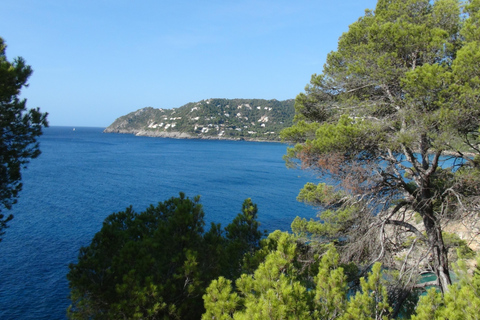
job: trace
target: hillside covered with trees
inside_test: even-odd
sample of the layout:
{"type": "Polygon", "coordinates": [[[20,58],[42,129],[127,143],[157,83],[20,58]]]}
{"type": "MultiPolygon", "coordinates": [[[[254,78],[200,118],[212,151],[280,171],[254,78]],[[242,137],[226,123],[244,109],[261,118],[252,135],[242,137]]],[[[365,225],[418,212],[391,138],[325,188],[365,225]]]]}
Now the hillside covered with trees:
{"type": "Polygon", "coordinates": [[[275,100],[249,99],[209,99],[193,103],[189,103],[179,108],[167,109],[157,109],[149,107],[138,110],[117,119],[104,131],[110,133],[129,133],[138,135],[180,138],[232,139],[239,140],[280,140],[280,130],[292,125],[294,114],[294,100],[279,101],[275,100]]]}

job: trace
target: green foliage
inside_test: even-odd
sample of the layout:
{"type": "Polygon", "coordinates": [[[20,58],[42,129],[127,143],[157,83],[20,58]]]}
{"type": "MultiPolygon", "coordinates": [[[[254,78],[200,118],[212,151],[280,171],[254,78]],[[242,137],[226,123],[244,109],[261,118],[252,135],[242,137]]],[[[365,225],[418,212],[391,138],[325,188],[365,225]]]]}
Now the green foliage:
{"type": "Polygon", "coordinates": [[[292,223],[291,228],[294,233],[302,236],[309,235],[309,237],[333,240],[338,240],[338,233],[355,223],[353,218],[356,211],[355,206],[351,206],[335,210],[324,210],[319,215],[319,220],[310,219],[309,221],[303,218],[296,217],[292,223]]]}
{"type": "Polygon", "coordinates": [[[244,262],[248,264],[250,258],[260,246],[260,239],[266,235],[266,231],[262,232],[259,230],[260,224],[257,220],[257,205],[252,203],[251,199],[246,199],[242,206],[242,213],[236,216],[232,222],[225,229],[225,237],[227,241],[226,254],[227,259],[223,268],[222,269],[224,275],[231,279],[237,278],[243,270],[244,256],[247,261],[244,262]]]}
{"type": "Polygon", "coordinates": [[[323,153],[328,152],[341,152],[347,150],[355,149],[361,139],[363,139],[361,127],[362,125],[362,121],[355,121],[347,115],[342,115],[336,124],[327,123],[319,127],[316,132],[316,139],[310,142],[312,147],[315,152],[323,153]]]}
{"type": "Polygon", "coordinates": [[[19,57],[9,62],[6,56],[6,47],[4,40],[0,37],[0,126],[1,130],[0,139],[0,157],[1,161],[0,170],[0,241],[8,222],[14,217],[10,214],[6,216],[1,211],[12,209],[12,205],[16,203],[22,187],[21,178],[21,170],[25,169],[30,160],[41,155],[37,139],[42,133],[42,128],[48,126],[46,113],[41,113],[38,108],[27,110],[25,99],[21,100],[19,96],[23,88],[28,86],[27,82],[32,72],[31,67],[26,64],[23,58],[19,57]]]}
{"type": "Polygon", "coordinates": [[[438,314],[436,312],[442,303],[442,295],[434,288],[430,288],[432,289],[428,290],[426,295],[421,297],[419,303],[415,309],[416,315],[412,315],[412,320],[423,320],[436,319],[438,314]]]}
{"type": "Polygon", "coordinates": [[[295,238],[289,234],[276,231],[268,237],[276,246],[270,249],[264,260],[252,274],[242,274],[236,281],[234,287],[230,281],[220,278],[212,282],[203,297],[205,304],[206,312],[201,319],[338,319],[387,319],[390,308],[387,301],[386,288],[383,284],[380,264],[376,264],[366,278],[360,278],[361,290],[355,295],[348,299],[348,292],[347,279],[343,269],[339,263],[339,256],[333,246],[328,246],[319,259],[318,271],[311,286],[306,286],[308,275],[302,272],[302,250],[297,246],[295,238]]]}
{"type": "Polygon", "coordinates": [[[467,259],[473,258],[475,257],[475,253],[468,245],[466,241],[460,238],[457,234],[453,233],[451,233],[443,232],[442,235],[445,245],[447,249],[454,248],[456,249],[456,253],[458,258],[467,259]]]}
{"type": "Polygon", "coordinates": [[[203,312],[202,296],[210,281],[220,276],[232,276],[240,273],[244,254],[256,252],[262,233],[258,231],[259,224],[256,220],[257,207],[249,199],[245,200],[242,211],[223,233],[220,226],[213,224],[208,232],[204,232],[204,213],[198,197],[190,199],[181,193],[180,197],[167,200],[140,213],[135,213],[131,207],[122,212],[112,214],[106,219],[100,232],[96,234],[89,246],[81,248],[77,264],[70,264],[70,271],[67,277],[70,283],[72,304],[67,314],[73,319],[113,319],[117,318],[146,319],[171,318],[198,319],[203,312]]]}
{"type": "Polygon", "coordinates": [[[310,295],[295,277],[296,271],[294,264],[296,249],[296,245],[291,235],[283,234],[278,238],[277,250],[270,253],[255,271],[253,275],[249,275],[243,274],[240,278],[236,280],[236,285],[242,299],[243,310],[239,310],[235,315],[235,319],[251,319],[251,317],[280,319],[285,318],[304,318],[308,316],[308,306],[305,297],[310,295]]]}
{"type": "Polygon", "coordinates": [[[266,255],[265,259],[251,275],[244,274],[235,281],[237,293],[232,293],[231,283],[225,284],[224,279],[212,282],[204,297],[206,312],[202,319],[211,319],[210,315],[214,314],[218,317],[222,317],[222,313],[218,313],[217,304],[223,305],[234,300],[235,304],[225,311],[230,316],[223,318],[248,319],[306,319],[309,315],[309,304],[312,300],[313,294],[307,291],[296,278],[295,258],[297,254],[297,248],[294,238],[289,234],[276,231],[269,236],[276,244],[276,248],[266,255]],[[223,302],[218,301],[219,294],[213,296],[213,292],[231,292],[223,298],[223,302]],[[212,304],[213,299],[216,304],[212,304]]]}
{"type": "Polygon", "coordinates": [[[375,263],[372,268],[372,272],[368,275],[367,279],[361,278],[360,281],[361,291],[358,291],[354,297],[349,301],[345,315],[342,319],[388,319],[388,315],[392,310],[388,303],[388,297],[387,290],[383,283],[380,263],[375,263]]]}
{"type": "Polygon", "coordinates": [[[240,302],[240,299],[236,293],[232,293],[231,281],[220,276],[217,280],[213,280],[207,289],[206,293],[203,297],[206,311],[202,316],[202,319],[223,319],[221,320],[233,319],[233,315],[240,302]]]}
{"type": "Polygon", "coordinates": [[[317,319],[333,319],[338,317],[344,313],[347,305],[347,279],[344,273],[344,269],[339,266],[339,258],[337,253],[333,247],[322,256],[318,273],[315,279],[316,283],[315,298],[314,296],[315,309],[314,314],[317,319]]]}
{"type": "Polygon", "coordinates": [[[319,206],[328,206],[337,205],[345,195],[342,191],[336,191],[334,187],[324,183],[320,183],[316,185],[312,183],[307,183],[301,190],[297,197],[297,201],[303,202],[309,204],[319,206]]]}
{"type": "Polygon", "coordinates": [[[463,35],[468,42],[480,41],[480,2],[477,0],[470,0],[465,2],[467,3],[465,10],[469,17],[466,21],[461,31],[462,37],[463,35]]]}
{"type": "Polygon", "coordinates": [[[319,126],[318,123],[310,123],[300,120],[295,123],[295,126],[289,127],[282,130],[280,135],[283,140],[289,139],[287,141],[297,142],[301,142],[315,138],[315,133],[319,126]]]}

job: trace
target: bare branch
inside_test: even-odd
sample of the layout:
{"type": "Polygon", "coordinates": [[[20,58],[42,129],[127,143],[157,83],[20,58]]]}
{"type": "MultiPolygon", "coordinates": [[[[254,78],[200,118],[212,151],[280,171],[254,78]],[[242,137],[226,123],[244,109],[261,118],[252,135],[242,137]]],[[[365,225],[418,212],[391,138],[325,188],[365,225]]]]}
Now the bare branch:
{"type": "Polygon", "coordinates": [[[346,93],[350,93],[356,91],[367,87],[376,86],[376,85],[374,82],[373,84],[369,84],[359,87],[351,89],[347,91],[346,92],[346,93]]]}
{"type": "Polygon", "coordinates": [[[400,275],[399,279],[401,279],[402,278],[404,273],[403,273],[405,269],[408,258],[416,244],[417,240],[418,239],[414,239],[411,246],[410,247],[409,251],[407,253],[401,268],[400,271],[400,275]]]}
{"type": "Polygon", "coordinates": [[[441,155],[443,151],[439,150],[435,152],[430,168],[424,173],[428,176],[435,172],[438,167],[439,160],[441,155]]]}
{"type": "Polygon", "coordinates": [[[425,288],[429,286],[438,286],[438,284],[436,280],[431,281],[422,283],[415,284],[413,287],[416,288],[425,288]]]}
{"type": "Polygon", "coordinates": [[[414,233],[419,239],[428,243],[428,240],[419,230],[409,223],[403,221],[393,220],[389,220],[385,222],[388,224],[389,224],[403,227],[414,233]]]}

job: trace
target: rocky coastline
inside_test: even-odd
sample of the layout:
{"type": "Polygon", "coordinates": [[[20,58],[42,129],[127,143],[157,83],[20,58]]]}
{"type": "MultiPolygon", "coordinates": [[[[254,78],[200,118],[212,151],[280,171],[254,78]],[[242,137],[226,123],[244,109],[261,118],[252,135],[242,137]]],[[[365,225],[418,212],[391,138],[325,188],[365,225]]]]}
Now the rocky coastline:
{"type": "Polygon", "coordinates": [[[243,137],[229,137],[209,135],[197,134],[192,134],[184,132],[174,131],[158,131],[146,130],[124,129],[117,129],[107,128],[102,132],[106,133],[131,134],[137,136],[155,137],[160,138],[183,139],[191,139],[214,140],[241,141],[264,142],[273,142],[280,143],[283,141],[277,140],[273,140],[253,138],[243,137]]]}

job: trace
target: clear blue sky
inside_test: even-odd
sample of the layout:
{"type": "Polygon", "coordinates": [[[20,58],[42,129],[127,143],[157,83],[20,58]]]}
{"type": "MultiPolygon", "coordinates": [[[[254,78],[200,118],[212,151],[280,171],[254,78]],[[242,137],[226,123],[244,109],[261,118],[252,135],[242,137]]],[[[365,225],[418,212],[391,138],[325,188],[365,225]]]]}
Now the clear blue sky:
{"type": "Polygon", "coordinates": [[[22,92],[29,108],[38,107],[49,113],[50,125],[106,127],[118,117],[143,107],[174,108],[188,103],[210,98],[255,98],[283,100],[293,98],[302,91],[313,73],[321,73],[327,53],[336,49],[338,37],[368,9],[374,9],[376,1],[370,0],[318,1],[300,0],[220,1],[148,0],[2,0],[0,15],[0,35],[7,43],[7,56],[9,60],[21,55],[34,70],[29,82],[30,86],[22,92]]]}

